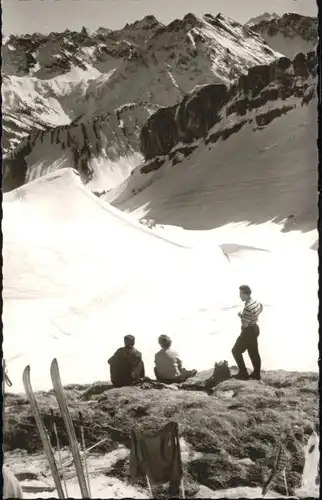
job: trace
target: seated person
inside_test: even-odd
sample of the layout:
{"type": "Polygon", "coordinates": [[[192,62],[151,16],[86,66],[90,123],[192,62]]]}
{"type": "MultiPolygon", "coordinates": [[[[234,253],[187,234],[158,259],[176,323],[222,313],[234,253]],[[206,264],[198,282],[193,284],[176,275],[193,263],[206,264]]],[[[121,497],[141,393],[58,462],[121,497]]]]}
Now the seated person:
{"type": "Polygon", "coordinates": [[[139,383],[145,376],[144,364],[142,360],[142,354],[134,347],[135,341],[135,337],[131,335],[126,335],[124,338],[124,347],[119,348],[108,361],[110,365],[110,375],[112,384],[116,387],[120,387],[133,385],[139,383]]]}
{"type": "Polygon", "coordinates": [[[182,367],[182,363],[178,355],[175,351],[170,349],[172,342],[170,338],[166,335],[161,335],[158,340],[161,348],[161,350],[155,354],[155,368],[154,370],[156,378],[159,382],[170,384],[183,382],[189,378],[195,376],[198,372],[195,370],[187,370],[182,367]]]}

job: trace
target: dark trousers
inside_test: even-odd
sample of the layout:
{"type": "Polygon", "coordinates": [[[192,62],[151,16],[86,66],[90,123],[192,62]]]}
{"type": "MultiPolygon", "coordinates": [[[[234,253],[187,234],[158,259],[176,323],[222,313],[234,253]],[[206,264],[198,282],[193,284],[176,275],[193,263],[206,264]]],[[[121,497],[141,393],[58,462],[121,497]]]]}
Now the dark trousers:
{"type": "Polygon", "coordinates": [[[126,367],[129,369],[123,369],[123,372],[119,369],[118,371],[110,369],[110,376],[112,385],[119,388],[134,385],[139,383],[145,376],[145,370],[143,361],[139,361],[134,368],[130,367],[126,367]]]}
{"type": "Polygon", "coordinates": [[[247,373],[247,371],[243,357],[243,353],[247,350],[248,353],[253,366],[255,376],[256,375],[260,375],[261,365],[261,359],[259,354],[258,345],[258,337],[260,332],[259,328],[257,324],[251,325],[242,329],[242,331],[240,335],[237,339],[232,351],[233,356],[239,369],[239,372],[243,374],[247,373]]]}

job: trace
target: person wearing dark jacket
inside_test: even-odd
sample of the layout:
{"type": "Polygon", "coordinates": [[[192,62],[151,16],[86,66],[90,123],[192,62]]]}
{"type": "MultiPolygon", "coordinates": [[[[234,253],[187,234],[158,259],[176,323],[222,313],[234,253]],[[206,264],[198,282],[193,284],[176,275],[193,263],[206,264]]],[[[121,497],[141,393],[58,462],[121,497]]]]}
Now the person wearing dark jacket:
{"type": "Polygon", "coordinates": [[[258,348],[258,337],[260,333],[258,322],[258,318],[263,309],[263,304],[251,298],[252,291],[248,285],[242,285],[240,288],[240,298],[245,304],[243,311],[237,314],[241,320],[241,333],[237,339],[232,351],[234,358],[239,369],[239,372],[235,378],[243,380],[248,380],[249,378],[257,380],[261,379],[260,370],[261,372],[261,360],[258,348]],[[243,353],[247,350],[253,366],[253,371],[251,375],[248,374],[243,357],[243,353]]]}
{"type": "Polygon", "coordinates": [[[134,347],[135,343],[135,337],[131,335],[126,335],[124,338],[124,347],[119,348],[108,361],[110,368],[110,375],[112,384],[116,387],[120,387],[133,385],[137,383],[145,377],[144,363],[143,362],[141,353],[134,347]]]}

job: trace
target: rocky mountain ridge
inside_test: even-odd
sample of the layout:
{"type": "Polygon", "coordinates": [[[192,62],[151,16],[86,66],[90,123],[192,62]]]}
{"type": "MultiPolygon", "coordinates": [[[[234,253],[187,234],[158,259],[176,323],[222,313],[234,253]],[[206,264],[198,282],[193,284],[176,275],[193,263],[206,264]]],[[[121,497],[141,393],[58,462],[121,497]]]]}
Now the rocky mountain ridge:
{"type": "Polygon", "coordinates": [[[308,52],[316,49],[318,37],[318,19],[313,17],[305,16],[294,13],[287,13],[282,16],[272,16],[271,18],[261,19],[255,22],[251,23],[251,28],[263,37],[263,38],[274,50],[278,50],[288,57],[293,58],[299,52],[308,52]]]}
{"type": "Polygon", "coordinates": [[[258,16],[252,18],[248,20],[249,21],[245,24],[248,26],[255,26],[262,22],[267,22],[272,20],[276,18],[280,18],[280,16],[279,15],[275,13],[270,13],[266,12],[258,16]]]}
{"type": "MultiPolygon", "coordinates": [[[[296,106],[296,102],[288,103],[292,98],[298,98],[301,105],[307,104],[316,94],[316,54],[312,52],[308,54],[298,54],[292,61],[284,56],[269,65],[256,66],[248,70],[248,74],[240,76],[239,80],[229,88],[224,83],[199,87],[184,98],[179,105],[161,109],[151,116],[142,129],[141,136],[141,148],[146,160],[166,155],[176,148],[176,153],[181,150],[183,154],[190,154],[192,146],[186,149],[185,145],[190,145],[197,139],[204,138],[206,142],[215,142],[221,138],[224,140],[237,131],[245,124],[250,121],[255,123],[257,127],[263,127],[282,114],[290,111],[296,106]],[[261,112],[261,108],[270,102],[270,109],[261,112]],[[210,130],[218,124],[216,131],[210,130]],[[183,147],[177,147],[181,143],[183,147]]],[[[145,171],[149,168],[145,166],[140,170],[145,171]]]]}
{"type": "Polygon", "coordinates": [[[88,63],[98,67],[112,59],[130,60],[135,54],[135,49],[139,50],[140,46],[162,25],[152,16],[148,16],[142,20],[131,24],[127,24],[123,29],[114,31],[104,28],[100,28],[95,31],[89,31],[84,27],[80,32],[67,30],[63,32],[53,32],[47,35],[39,33],[27,34],[19,36],[11,35],[3,46],[3,69],[6,74],[17,76],[34,76],[41,79],[48,79],[66,73],[75,67],[85,70],[88,63]]]}
{"type": "Polygon", "coordinates": [[[262,36],[266,33],[271,36],[279,33],[290,38],[299,35],[301,36],[303,40],[311,41],[316,45],[318,25],[318,19],[313,17],[305,16],[294,13],[287,13],[282,16],[272,15],[271,18],[265,19],[261,19],[260,22],[252,23],[252,28],[262,36]]]}

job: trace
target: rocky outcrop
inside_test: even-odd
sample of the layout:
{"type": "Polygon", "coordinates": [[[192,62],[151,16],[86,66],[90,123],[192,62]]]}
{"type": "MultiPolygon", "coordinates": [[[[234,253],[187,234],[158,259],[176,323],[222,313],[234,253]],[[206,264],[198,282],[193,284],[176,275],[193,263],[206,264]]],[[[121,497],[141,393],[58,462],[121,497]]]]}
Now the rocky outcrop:
{"type": "Polygon", "coordinates": [[[26,159],[31,152],[32,148],[31,141],[31,136],[28,136],[20,146],[13,157],[4,158],[2,164],[2,170],[3,174],[2,185],[4,192],[12,190],[24,184],[27,175],[28,165],[26,159]]]}
{"type": "MultiPolygon", "coordinates": [[[[209,85],[197,88],[183,99],[178,105],[161,109],[151,116],[143,128],[141,134],[141,149],[147,161],[168,154],[180,143],[189,144],[198,139],[205,138],[207,142],[215,142],[221,138],[225,140],[233,133],[237,132],[245,124],[254,120],[260,126],[265,126],[277,117],[290,111],[294,108],[294,104],[287,104],[287,99],[294,97],[302,99],[302,104],[307,104],[315,94],[316,57],[315,52],[307,54],[298,54],[292,61],[284,56],[269,65],[260,65],[250,68],[246,75],[241,75],[237,82],[230,87],[223,84],[209,85]],[[243,121],[238,118],[232,126],[226,119],[232,115],[244,117],[243,121]],[[276,109],[263,109],[268,102],[273,103],[276,102],[276,109]],[[213,134],[207,137],[210,131],[218,123],[218,128],[213,134]],[[256,110],[256,117],[250,114],[256,110]],[[280,101],[285,103],[280,106],[280,101]]],[[[151,161],[146,168],[142,167],[142,172],[151,170],[151,161]]]]}
{"type": "MultiPolygon", "coordinates": [[[[75,121],[71,124],[44,130],[38,130],[28,135],[14,151],[6,157],[3,163],[3,191],[9,191],[54,170],[68,166],[78,171],[85,185],[92,180],[98,165],[105,164],[115,164],[122,158],[130,157],[136,155],[140,158],[139,136],[142,124],[148,119],[150,107],[146,108],[143,103],[137,105],[133,104],[116,109],[114,113],[103,113],[92,120],[84,122],[75,121]]],[[[116,186],[106,184],[105,191],[116,186]]],[[[131,172],[125,171],[124,178],[131,172]]]]}
{"type": "Polygon", "coordinates": [[[228,99],[228,88],[223,84],[214,84],[198,88],[190,94],[185,97],[179,105],[169,108],[162,108],[151,117],[143,128],[141,134],[141,148],[144,155],[147,159],[160,155],[169,153],[176,144],[181,141],[188,143],[197,138],[203,137],[214,124],[220,120],[218,112],[228,99]],[[162,134],[159,133],[160,122],[162,125],[162,134]],[[151,141],[152,136],[155,140],[151,141]]]}
{"type": "MultiPolygon", "coordinates": [[[[84,423],[85,442],[87,447],[99,444],[95,449],[95,460],[106,453],[125,448],[127,452],[117,466],[107,470],[109,475],[129,481],[129,466],[130,432],[133,427],[147,431],[160,429],[170,420],[178,421],[186,489],[187,493],[198,490],[200,483],[214,490],[232,487],[262,487],[263,483],[269,476],[276,454],[276,446],[282,443],[288,461],[287,478],[290,495],[300,486],[305,460],[305,447],[314,427],[319,433],[318,404],[318,373],[264,372],[260,383],[253,381],[244,382],[233,379],[218,384],[210,394],[199,386],[212,374],[211,370],[201,373],[186,386],[165,386],[154,381],[134,387],[114,388],[103,381],[92,386],[69,386],[64,388],[77,436],[81,430],[78,413],[81,407],[84,423]]],[[[23,472],[35,471],[32,465],[40,456],[34,455],[43,449],[27,398],[13,394],[7,394],[5,413],[7,428],[4,434],[4,450],[14,472],[20,475],[24,470],[17,468],[18,461],[15,454],[20,450],[27,450],[29,467],[23,472]]],[[[53,410],[61,447],[69,446],[66,430],[55,399],[51,391],[35,393],[45,426],[54,445],[56,441],[52,428],[51,408],[53,410]]],[[[285,486],[282,476],[277,476],[271,489],[285,495],[285,486]]]]}

